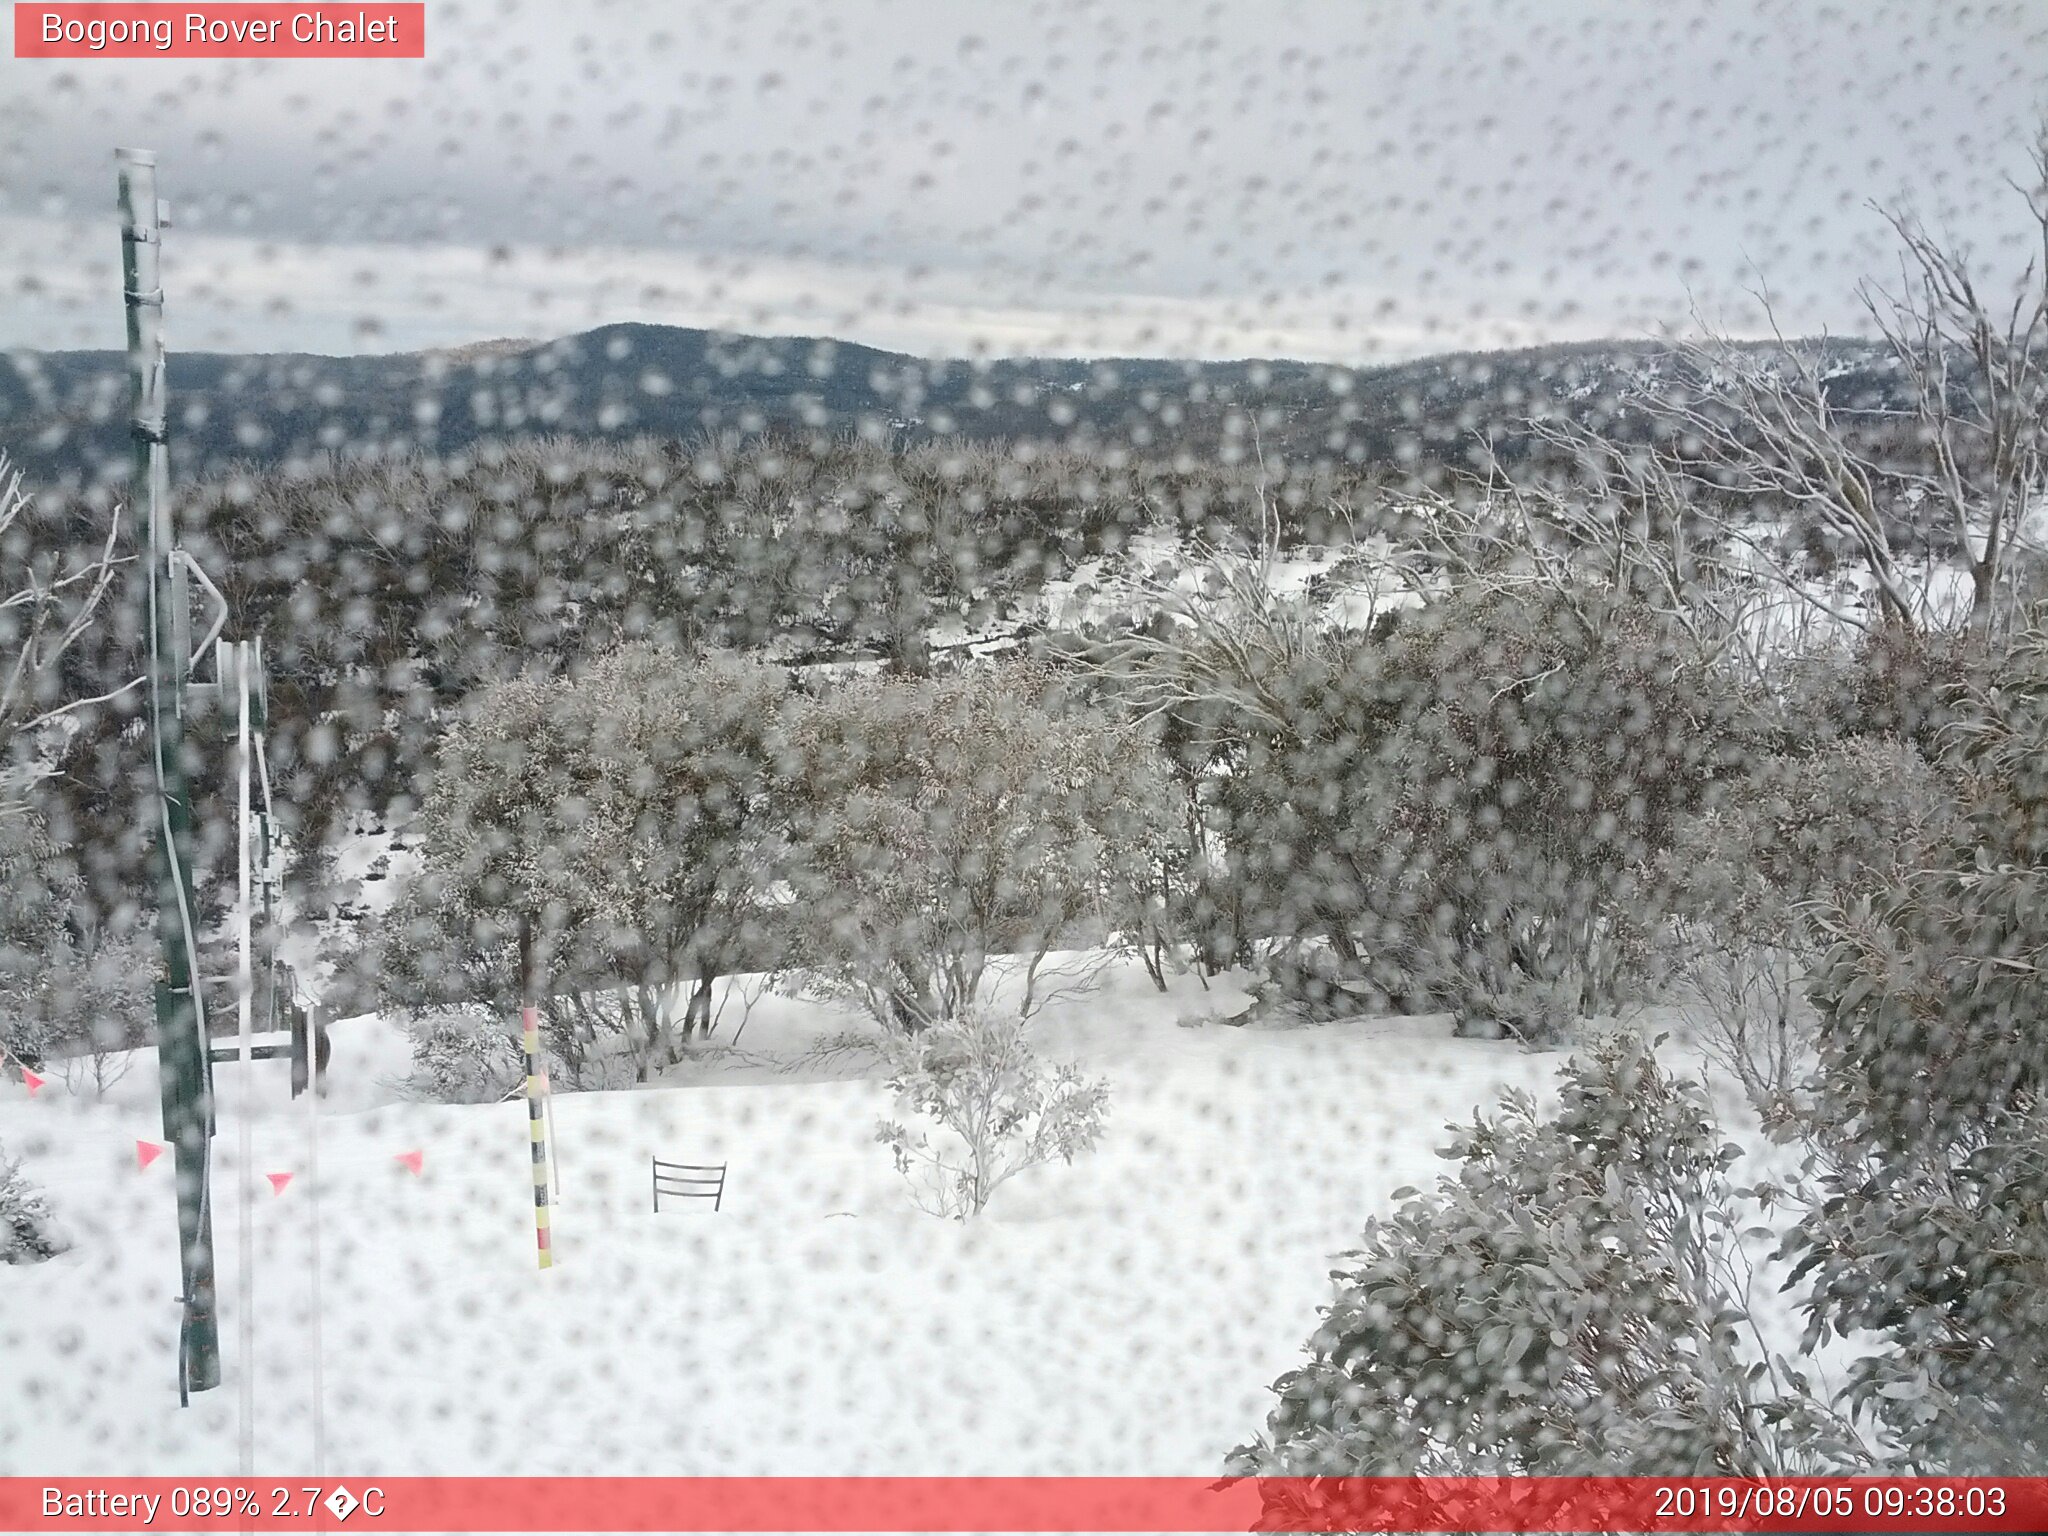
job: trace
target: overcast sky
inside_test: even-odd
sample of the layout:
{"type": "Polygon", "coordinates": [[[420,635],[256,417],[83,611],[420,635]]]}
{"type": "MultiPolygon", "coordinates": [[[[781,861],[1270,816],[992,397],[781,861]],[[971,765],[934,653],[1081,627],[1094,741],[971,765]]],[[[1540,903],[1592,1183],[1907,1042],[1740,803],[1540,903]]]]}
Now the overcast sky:
{"type": "Polygon", "coordinates": [[[1744,291],[1767,278],[1788,330],[1857,329],[1856,283],[1897,270],[1871,200],[1903,204],[2008,269],[2023,254],[2025,147],[2048,99],[2048,5],[1691,3],[1686,0],[1462,0],[1458,3],[860,3],[429,2],[425,62],[0,61],[0,347],[118,346],[122,338],[112,148],[155,147],[176,224],[165,246],[170,341],[183,349],[377,351],[569,332],[624,319],[845,338],[928,354],[1286,356],[1369,363],[1431,351],[1683,328],[1692,306],[1738,330],[1758,324],[1744,291]]]}

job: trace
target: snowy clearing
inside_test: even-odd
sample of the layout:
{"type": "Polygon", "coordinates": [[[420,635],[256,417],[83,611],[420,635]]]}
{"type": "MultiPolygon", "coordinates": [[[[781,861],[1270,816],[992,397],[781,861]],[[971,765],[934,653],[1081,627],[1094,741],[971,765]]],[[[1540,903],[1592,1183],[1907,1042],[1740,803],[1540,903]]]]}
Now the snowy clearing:
{"type": "MultiPolygon", "coordinates": [[[[256,1067],[255,1173],[294,1172],[282,1196],[256,1178],[257,1467],[299,1471],[313,1464],[313,1224],[318,1213],[323,1470],[340,1475],[539,1473],[1206,1474],[1262,1420],[1270,1378],[1295,1358],[1327,1289],[1326,1266],[1398,1186],[1432,1178],[1444,1127],[1511,1084],[1544,1091],[1558,1058],[1450,1037],[1446,1020],[1394,1019],[1300,1028],[1179,1024],[1207,1001],[1190,979],[1164,997],[1132,965],[1090,996],[1050,1008],[1035,1031],[1043,1051],[1112,1078],[1110,1133],[1101,1152],[1074,1166],[1035,1170],[1004,1189],[984,1220],[963,1228],[917,1213],[872,1131],[890,1105],[881,1084],[686,1067],[698,1080],[629,1092],[559,1095],[558,1268],[535,1269],[524,1104],[454,1107],[396,1103],[385,1083],[405,1070],[404,1036],[375,1018],[336,1025],[332,1096],[321,1106],[318,1178],[310,1172],[307,1107],[289,1105],[282,1061],[256,1067]],[[649,1207],[649,1157],[732,1164],[723,1210],[649,1207]],[[396,1159],[424,1152],[417,1178],[396,1159]],[[523,1429],[539,1404],[544,1432],[523,1429]]],[[[100,1104],[0,1087],[0,1135],[47,1190],[76,1246],[53,1263],[0,1271],[0,1311],[25,1322],[0,1418],[0,1470],[56,1475],[233,1472],[240,1368],[238,1069],[222,1067],[214,1210],[227,1379],[180,1411],[174,1373],[176,1263],[169,1157],[138,1170],[135,1141],[161,1138],[154,1072],[147,1057],[100,1104]]],[[[779,1051],[846,1022],[812,1006],[771,998],[750,1022],[747,1049],[779,1051]]]]}

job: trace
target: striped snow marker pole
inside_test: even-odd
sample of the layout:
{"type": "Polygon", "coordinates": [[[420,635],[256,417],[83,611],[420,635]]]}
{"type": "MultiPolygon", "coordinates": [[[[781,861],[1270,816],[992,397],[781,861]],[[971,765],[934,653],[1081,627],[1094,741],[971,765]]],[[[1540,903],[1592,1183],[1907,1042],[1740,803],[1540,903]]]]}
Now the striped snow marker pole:
{"type": "Polygon", "coordinates": [[[522,1044],[525,1057],[538,1263],[541,1269],[552,1267],[552,1256],[545,1109],[536,987],[532,962],[531,919],[522,913],[519,923],[519,952],[522,1004],[522,1044]]]}

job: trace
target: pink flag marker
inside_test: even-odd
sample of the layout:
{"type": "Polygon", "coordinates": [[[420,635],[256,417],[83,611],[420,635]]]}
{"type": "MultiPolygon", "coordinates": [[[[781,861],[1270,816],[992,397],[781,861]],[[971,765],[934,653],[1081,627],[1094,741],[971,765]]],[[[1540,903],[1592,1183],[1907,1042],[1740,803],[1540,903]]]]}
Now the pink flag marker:
{"type": "Polygon", "coordinates": [[[23,1082],[30,1097],[33,1098],[46,1081],[44,1077],[24,1067],[21,1070],[23,1082]]]}
{"type": "Polygon", "coordinates": [[[264,1175],[273,1186],[274,1194],[281,1195],[294,1177],[294,1173],[287,1172],[283,1173],[271,1173],[264,1175]]]}
{"type": "Polygon", "coordinates": [[[415,1176],[421,1175],[424,1155],[422,1150],[414,1150],[397,1155],[395,1160],[402,1164],[415,1176]]]}
{"type": "Polygon", "coordinates": [[[136,1143],[137,1164],[139,1169],[146,1169],[168,1149],[161,1144],[138,1139],[136,1143]]]}

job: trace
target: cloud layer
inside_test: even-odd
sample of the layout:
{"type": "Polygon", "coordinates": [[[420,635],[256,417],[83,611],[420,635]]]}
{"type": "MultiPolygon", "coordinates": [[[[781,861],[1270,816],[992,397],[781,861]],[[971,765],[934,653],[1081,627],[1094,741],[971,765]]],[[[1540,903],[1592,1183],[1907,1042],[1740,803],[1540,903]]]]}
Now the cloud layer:
{"type": "Polygon", "coordinates": [[[0,294],[0,346],[119,345],[111,151],[118,142],[157,147],[177,222],[166,256],[177,344],[242,350],[370,351],[569,331],[620,319],[839,336],[914,352],[1290,356],[1365,362],[1443,349],[1685,328],[1692,307],[1742,329],[1759,321],[1746,290],[1766,278],[1791,329],[1856,328],[1855,284],[1890,273],[1886,232],[1867,202],[1904,203],[1999,263],[2018,260],[2013,195],[2048,49],[2039,9],[1476,0],[1440,5],[814,3],[433,6],[427,62],[0,61],[0,294]]]}

